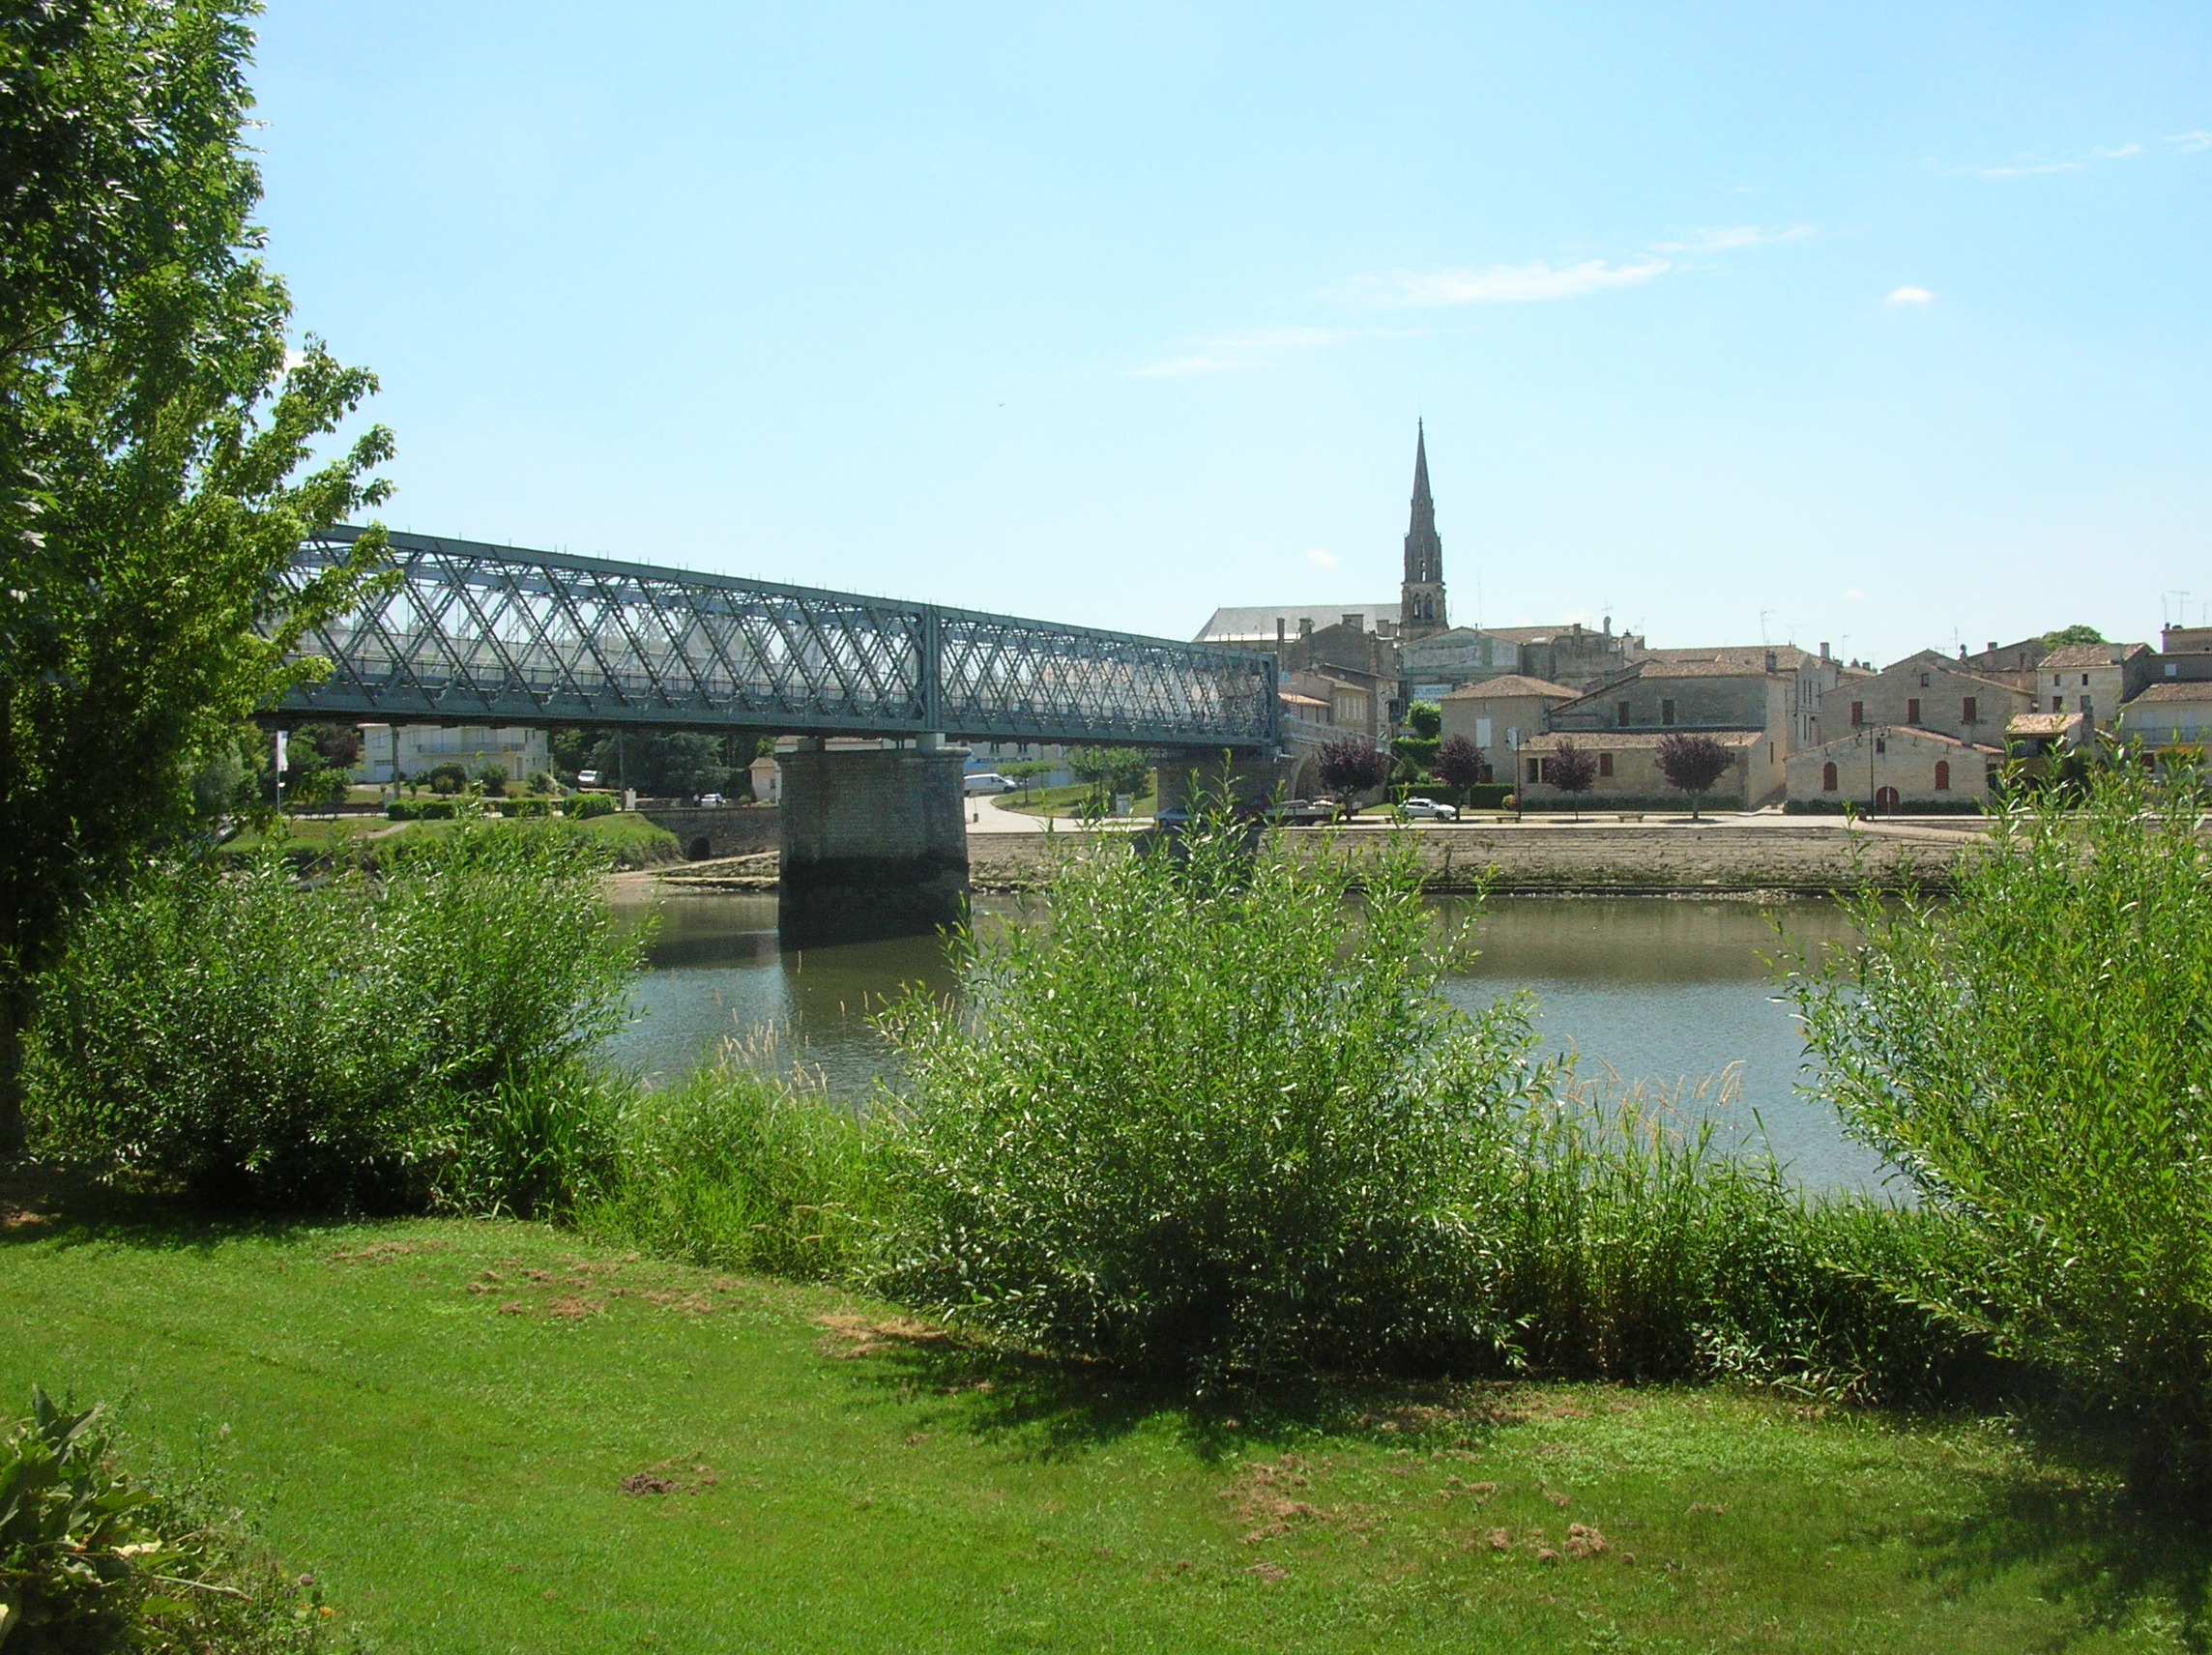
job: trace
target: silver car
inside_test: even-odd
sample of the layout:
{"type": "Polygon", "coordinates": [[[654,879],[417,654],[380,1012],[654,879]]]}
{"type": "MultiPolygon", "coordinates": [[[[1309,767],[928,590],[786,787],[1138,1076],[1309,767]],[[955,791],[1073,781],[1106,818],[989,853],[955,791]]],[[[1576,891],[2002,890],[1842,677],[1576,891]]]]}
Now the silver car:
{"type": "Polygon", "coordinates": [[[1459,812],[1455,806],[1422,798],[1413,798],[1403,801],[1394,813],[1400,821],[1423,821],[1455,822],[1459,819],[1459,812]]]}

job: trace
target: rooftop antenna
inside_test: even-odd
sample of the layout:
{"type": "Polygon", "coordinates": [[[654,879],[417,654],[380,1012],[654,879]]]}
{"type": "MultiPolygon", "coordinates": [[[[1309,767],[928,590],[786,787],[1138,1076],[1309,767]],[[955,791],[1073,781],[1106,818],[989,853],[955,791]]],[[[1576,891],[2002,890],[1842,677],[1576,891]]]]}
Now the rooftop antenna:
{"type": "Polygon", "coordinates": [[[1774,612],[1770,610],[1762,609],[1760,613],[1761,633],[1762,646],[1769,644],[1771,641],[1768,635],[1768,625],[1769,618],[1774,612]]]}

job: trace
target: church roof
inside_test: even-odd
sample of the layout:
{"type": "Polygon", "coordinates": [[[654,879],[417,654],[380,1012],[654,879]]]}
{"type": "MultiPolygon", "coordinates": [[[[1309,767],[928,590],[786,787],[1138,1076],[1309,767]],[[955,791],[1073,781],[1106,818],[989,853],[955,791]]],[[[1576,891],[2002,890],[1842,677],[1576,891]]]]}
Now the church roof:
{"type": "Polygon", "coordinates": [[[1397,624],[1401,607],[1396,601],[1383,603],[1310,603],[1294,605],[1219,607],[1193,641],[1198,642],[1273,642],[1278,635],[1277,623],[1282,622],[1282,635],[1292,639],[1299,635],[1301,623],[1310,621],[1314,631],[1341,624],[1348,614],[1361,617],[1361,630],[1374,631],[1378,623],[1397,624]]]}

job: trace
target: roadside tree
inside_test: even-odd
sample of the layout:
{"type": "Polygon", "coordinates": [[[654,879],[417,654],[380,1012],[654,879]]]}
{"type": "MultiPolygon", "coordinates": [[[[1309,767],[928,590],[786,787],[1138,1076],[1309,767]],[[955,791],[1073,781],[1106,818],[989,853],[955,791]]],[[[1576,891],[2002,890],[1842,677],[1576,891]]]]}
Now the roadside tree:
{"type": "Polygon", "coordinates": [[[193,823],[194,780],[252,712],[315,669],[295,654],[312,624],[349,607],[385,556],[382,535],[363,536],[345,564],[297,591],[285,579],[302,539],[382,501],[387,487],[367,475],[393,451],[389,431],[375,426],[321,468],[300,476],[317,449],[376,387],[367,371],[340,367],[312,336],[290,357],[288,294],[258,258],[259,174],[242,138],[251,99],[243,77],[252,41],[242,5],[67,0],[8,10],[0,22],[0,1154],[21,1144],[20,1060],[40,975],[63,947],[72,916],[155,842],[193,823]]]}
{"type": "Polygon", "coordinates": [[[1361,737],[1346,737],[1324,743],[1319,758],[1319,773],[1324,786],[1342,800],[1349,814],[1352,797],[1382,787],[1388,781],[1391,771],[1391,757],[1361,737]]]}
{"type": "Polygon", "coordinates": [[[1698,818],[1703,795],[1710,790],[1732,766],[1735,755],[1712,737],[1691,734],[1677,734],[1662,738],[1656,751],[1656,764],[1670,786],[1691,797],[1694,820],[1698,818]]]}
{"type": "Polygon", "coordinates": [[[1443,712],[1438,704],[1428,701],[1414,701],[1408,707],[1405,723],[1416,738],[1433,740],[1441,735],[1443,712]]]}
{"type": "Polygon", "coordinates": [[[1568,739],[1562,739],[1543,766],[1544,779],[1569,796],[1574,803],[1574,817],[1579,821],[1580,797],[1589,790],[1597,776],[1596,757],[1568,739]]]}
{"type": "Polygon", "coordinates": [[[1103,816],[1116,796],[1137,797],[1144,791],[1150,768],[1143,752],[1135,748],[1085,746],[1071,750],[1066,763],[1072,774],[1091,787],[1091,807],[1103,816]]]}
{"type": "Polygon", "coordinates": [[[1467,790],[1490,778],[1490,767],[1483,759],[1479,749],[1464,736],[1455,734],[1441,740],[1432,769],[1441,779],[1455,790],[1457,803],[1463,806],[1467,803],[1467,790]]]}

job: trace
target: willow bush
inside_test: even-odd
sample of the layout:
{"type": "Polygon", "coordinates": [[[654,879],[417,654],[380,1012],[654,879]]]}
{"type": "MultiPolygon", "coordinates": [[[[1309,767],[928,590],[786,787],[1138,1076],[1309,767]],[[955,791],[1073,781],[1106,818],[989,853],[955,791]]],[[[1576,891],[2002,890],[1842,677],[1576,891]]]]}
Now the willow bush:
{"type": "Polygon", "coordinates": [[[1826,1090],[1846,1122],[1901,1169],[1948,1237],[1947,1266],[1910,1287],[1946,1319],[2055,1377],[2080,1401],[2154,1427],[2154,1440],[2199,1457],[2212,1434],[2212,854],[2199,787],[2125,765],[2087,777],[2078,807],[2054,795],[2018,804],[1996,820],[1987,846],[1960,861],[1948,899],[1855,903],[1864,947],[1803,967],[1794,987],[1826,1090]]]}
{"type": "Polygon", "coordinates": [[[1217,1373],[1300,1366],[1460,1367],[1492,1361],[1509,1336],[1489,1292],[1497,1251],[1478,1215],[1496,1126],[1540,1081],[1523,1003],[1510,1000],[1474,1018],[1450,1009],[1434,991],[1445,959],[1412,855],[1398,849],[1358,866],[1343,856],[1295,857],[1216,816],[1153,854],[1107,854],[1067,861],[1048,886],[1045,923],[958,937],[959,1002],[910,995],[885,1018],[910,1076],[904,1118],[889,1138],[881,1289],[1022,1344],[1152,1368],[1217,1373]]]}
{"type": "Polygon", "coordinates": [[[611,1100],[582,1073],[583,1060],[623,1017],[638,944],[620,937],[598,890],[605,856],[561,826],[515,823],[416,849],[388,867],[303,883],[273,854],[230,871],[208,864],[155,867],[82,916],[66,956],[50,975],[34,1049],[31,1093],[37,1150],[115,1176],[185,1181],[220,1200],[323,1205],[460,1205],[535,1211],[606,1156],[611,1100]]]}

